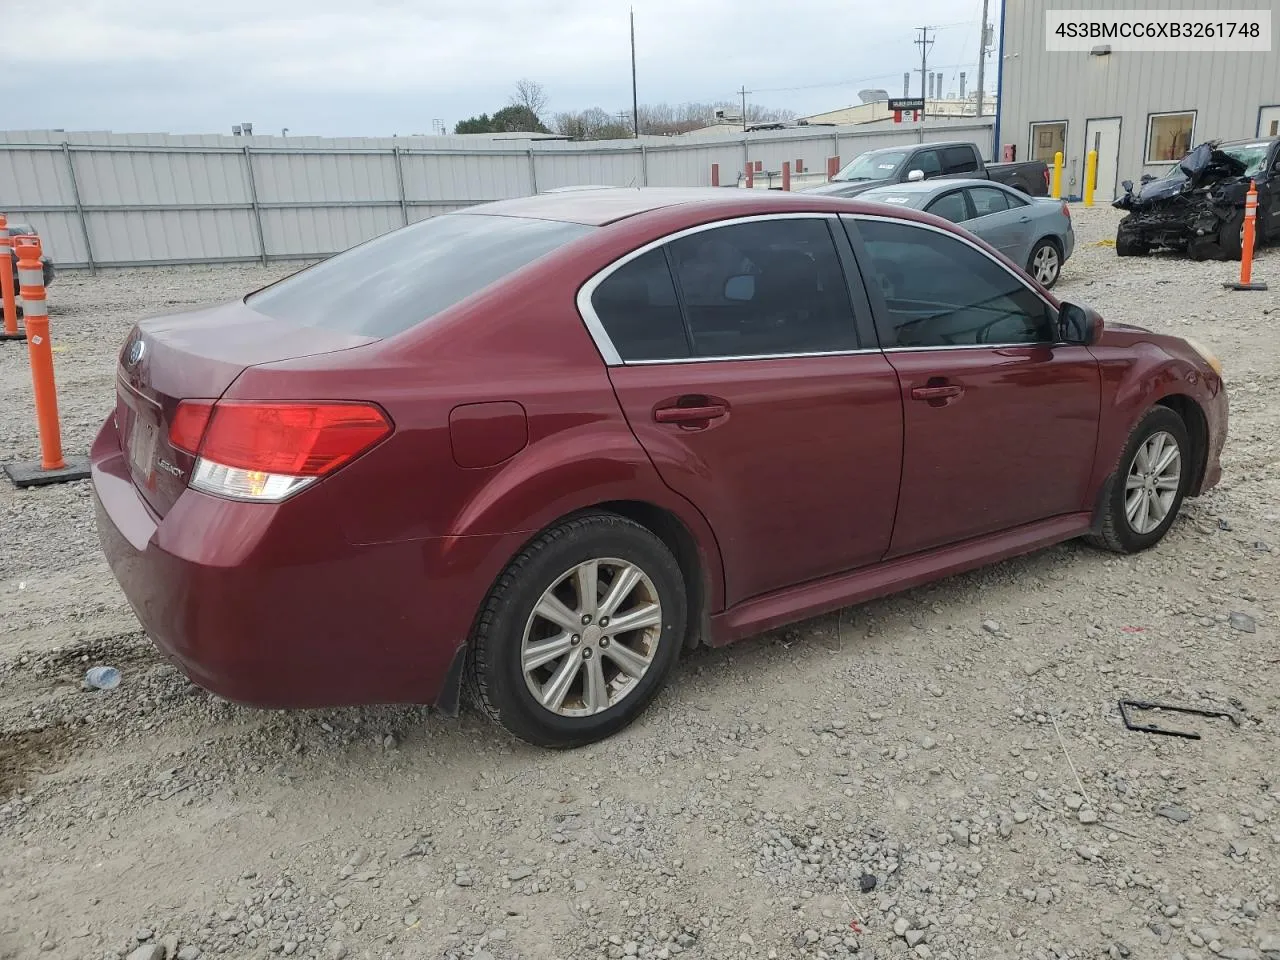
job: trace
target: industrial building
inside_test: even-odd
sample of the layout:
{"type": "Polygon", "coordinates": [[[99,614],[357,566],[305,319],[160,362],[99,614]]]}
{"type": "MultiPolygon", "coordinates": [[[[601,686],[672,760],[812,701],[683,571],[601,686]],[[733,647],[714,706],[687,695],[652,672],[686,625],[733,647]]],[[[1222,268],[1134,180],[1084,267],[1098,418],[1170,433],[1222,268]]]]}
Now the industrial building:
{"type": "MultiPolygon", "coordinates": [[[[1000,39],[999,107],[996,131],[997,152],[1006,158],[1012,147],[1017,160],[1052,160],[1056,151],[1064,153],[1063,191],[1073,196],[1081,195],[1087,151],[1098,150],[1097,192],[1102,199],[1116,196],[1124,179],[1138,180],[1145,173],[1161,176],[1193,146],[1211,139],[1236,139],[1280,134],[1280,51],[1274,43],[1269,53],[1223,52],[1134,52],[1114,49],[1104,40],[1081,52],[1051,52],[1046,49],[1046,14],[1050,0],[1003,0],[1000,39]]],[[[1160,10],[1269,10],[1273,0],[1162,0],[1160,10]]],[[[1073,0],[1069,5],[1054,1],[1053,8],[1115,12],[1116,0],[1073,0]]]]}

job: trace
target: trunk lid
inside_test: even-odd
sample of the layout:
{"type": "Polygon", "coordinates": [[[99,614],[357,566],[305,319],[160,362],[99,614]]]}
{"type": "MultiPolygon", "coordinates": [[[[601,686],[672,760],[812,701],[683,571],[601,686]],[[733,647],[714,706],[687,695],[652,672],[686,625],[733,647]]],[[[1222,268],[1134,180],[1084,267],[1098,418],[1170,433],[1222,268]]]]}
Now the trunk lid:
{"type": "Polygon", "coordinates": [[[187,486],[195,457],[169,444],[168,431],[179,402],[188,399],[216,400],[250,366],[348,349],[375,342],[378,338],[293,324],[263,316],[239,301],[211,308],[141,321],[135,326],[119,355],[115,417],[121,443],[135,485],[152,509],[162,518],[187,486]]]}

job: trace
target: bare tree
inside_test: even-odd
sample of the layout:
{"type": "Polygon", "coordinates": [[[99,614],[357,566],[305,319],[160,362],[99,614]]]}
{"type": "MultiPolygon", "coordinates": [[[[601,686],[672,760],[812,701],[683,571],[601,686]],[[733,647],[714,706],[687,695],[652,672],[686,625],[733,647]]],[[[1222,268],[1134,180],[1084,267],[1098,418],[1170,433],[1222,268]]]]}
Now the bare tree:
{"type": "Polygon", "coordinates": [[[551,123],[556,132],[577,140],[627,139],[633,136],[629,125],[598,107],[593,107],[576,113],[566,112],[556,114],[551,123]]]}
{"type": "Polygon", "coordinates": [[[522,79],[517,82],[515,93],[510,99],[511,105],[527,108],[536,116],[540,118],[548,103],[548,98],[544,88],[540,83],[527,79],[522,79]]]}

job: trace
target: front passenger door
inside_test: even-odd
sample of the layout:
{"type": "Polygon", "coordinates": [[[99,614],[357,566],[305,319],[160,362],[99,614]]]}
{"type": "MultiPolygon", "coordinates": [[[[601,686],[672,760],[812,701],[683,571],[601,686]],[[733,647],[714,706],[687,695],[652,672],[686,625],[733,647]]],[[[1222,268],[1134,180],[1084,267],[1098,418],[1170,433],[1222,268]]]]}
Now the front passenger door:
{"type": "Polygon", "coordinates": [[[942,229],[889,218],[859,215],[845,218],[875,308],[880,340],[901,381],[905,434],[901,490],[889,557],[903,556],[1063,515],[1089,510],[1088,493],[1100,413],[1100,371],[1088,347],[1056,343],[1056,311],[1019,276],[973,243],[942,229]]]}

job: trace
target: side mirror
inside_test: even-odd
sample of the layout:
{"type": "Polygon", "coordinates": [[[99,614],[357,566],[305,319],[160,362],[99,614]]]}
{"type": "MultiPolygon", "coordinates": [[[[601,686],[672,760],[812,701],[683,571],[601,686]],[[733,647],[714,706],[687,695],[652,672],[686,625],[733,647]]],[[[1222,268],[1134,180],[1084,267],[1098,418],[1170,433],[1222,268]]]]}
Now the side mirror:
{"type": "Polygon", "coordinates": [[[918,169],[913,169],[908,173],[907,180],[909,182],[917,182],[925,180],[925,175],[923,171],[918,169]]]}
{"type": "Polygon", "coordinates": [[[723,293],[724,299],[731,301],[740,301],[744,302],[753,300],[755,293],[755,277],[751,275],[736,275],[728,278],[725,284],[723,293]]]}
{"type": "Polygon", "coordinates": [[[1126,193],[1132,192],[1133,186],[1133,182],[1130,178],[1126,180],[1122,181],[1121,185],[1123,189],[1126,193]]]}
{"type": "Polygon", "coordinates": [[[1091,308],[1064,301],[1061,305],[1057,316],[1058,338],[1062,344],[1088,346],[1096,343],[1100,337],[1104,326],[1103,320],[1099,314],[1091,308]]]}

